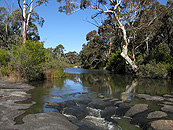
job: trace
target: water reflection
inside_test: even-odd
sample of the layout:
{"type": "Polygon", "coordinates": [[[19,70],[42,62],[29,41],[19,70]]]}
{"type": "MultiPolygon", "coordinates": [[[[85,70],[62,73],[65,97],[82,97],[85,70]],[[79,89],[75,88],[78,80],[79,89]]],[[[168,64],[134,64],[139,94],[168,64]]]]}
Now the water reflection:
{"type": "Polygon", "coordinates": [[[85,100],[88,98],[92,99],[96,98],[100,95],[102,95],[106,97],[112,97],[120,99],[124,101],[129,100],[133,102],[134,97],[132,96],[136,93],[143,93],[153,95],[159,95],[170,94],[173,90],[172,85],[172,81],[161,80],[141,79],[135,79],[132,77],[128,75],[117,75],[119,74],[113,75],[111,74],[106,71],[94,70],[96,71],[90,70],[86,70],[78,68],[69,68],[64,71],[69,72],[69,76],[65,78],[35,82],[31,83],[31,85],[35,86],[35,89],[31,90],[32,97],[33,98],[28,101],[35,101],[36,103],[35,105],[30,108],[26,110],[26,113],[17,119],[19,124],[20,123],[20,119],[29,114],[41,113],[44,112],[57,111],[57,110],[50,108],[46,108],[47,101],[48,102],[53,102],[57,103],[62,102],[69,100],[85,100]]]}
{"type": "Polygon", "coordinates": [[[69,100],[80,100],[81,96],[83,99],[83,95],[80,94],[84,94],[88,93],[94,96],[103,95],[106,97],[111,97],[118,98],[124,101],[127,100],[133,100],[133,95],[136,93],[143,93],[153,95],[159,95],[170,94],[173,90],[171,86],[172,85],[172,81],[161,80],[157,80],[143,79],[138,80],[128,75],[111,75],[110,73],[106,73],[106,71],[95,70],[95,71],[81,69],[79,68],[69,68],[65,70],[66,72],[70,73],[68,77],[60,79],[52,80],[41,82],[35,82],[31,84],[36,87],[35,89],[30,92],[32,95],[32,100],[36,101],[37,103],[34,107],[32,111],[32,113],[42,112],[46,112],[51,111],[50,109],[45,107],[46,106],[46,102],[58,102],[56,103],[63,102],[69,100]]]}

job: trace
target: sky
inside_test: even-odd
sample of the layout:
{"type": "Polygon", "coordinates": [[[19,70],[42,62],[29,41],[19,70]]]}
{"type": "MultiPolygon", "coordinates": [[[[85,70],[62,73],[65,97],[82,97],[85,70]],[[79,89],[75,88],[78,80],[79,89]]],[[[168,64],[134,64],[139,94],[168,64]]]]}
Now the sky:
{"type": "MultiPolygon", "coordinates": [[[[34,9],[40,16],[44,18],[45,22],[44,21],[43,27],[38,26],[39,32],[41,39],[40,41],[44,41],[44,47],[46,48],[50,48],[50,47],[54,48],[58,45],[61,44],[63,45],[65,49],[65,53],[69,52],[70,51],[75,51],[79,53],[82,49],[82,44],[87,43],[86,38],[87,33],[88,33],[93,30],[97,30],[97,27],[90,23],[85,20],[90,20],[91,16],[94,15],[95,11],[93,10],[81,10],[75,13],[70,15],[65,15],[67,14],[58,12],[58,7],[60,4],[56,2],[58,0],[49,0],[49,3],[46,5],[48,6],[42,5],[34,9]]],[[[17,1],[18,0],[5,0],[9,3],[13,1],[15,2],[14,8],[18,8],[17,1]]],[[[0,6],[6,6],[4,0],[0,0],[0,6]]],[[[157,0],[162,4],[166,4],[168,0],[157,0]]]]}

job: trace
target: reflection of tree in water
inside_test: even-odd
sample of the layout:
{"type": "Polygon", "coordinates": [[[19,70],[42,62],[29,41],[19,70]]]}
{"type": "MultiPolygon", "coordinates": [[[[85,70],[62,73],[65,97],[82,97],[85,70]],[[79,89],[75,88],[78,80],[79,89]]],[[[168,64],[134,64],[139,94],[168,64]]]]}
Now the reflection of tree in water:
{"type": "Polygon", "coordinates": [[[95,73],[88,73],[84,74],[81,74],[80,77],[81,82],[84,87],[88,87],[88,90],[100,93],[106,92],[107,90],[107,84],[106,86],[107,80],[107,75],[109,74],[95,73]]]}
{"type": "Polygon", "coordinates": [[[173,90],[173,89],[172,85],[173,81],[170,81],[162,79],[163,80],[159,79],[140,79],[139,78],[138,83],[136,90],[137,93],[143,93],[151,95],[159,95],[161,96],[165,94],[170,94],[173,90]]]}

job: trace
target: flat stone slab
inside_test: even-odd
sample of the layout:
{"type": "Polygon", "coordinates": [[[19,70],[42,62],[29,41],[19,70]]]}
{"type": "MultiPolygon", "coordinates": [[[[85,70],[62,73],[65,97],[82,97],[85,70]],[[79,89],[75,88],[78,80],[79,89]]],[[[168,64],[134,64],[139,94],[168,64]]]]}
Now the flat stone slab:
{"type": "Polygon", "coordinates": [[[160,96],[151,96],[147,94],[137,94],[136,97],[150,101],[164,101],[166,99],[160,96]]]}
{"type": "Polygon", "coordinates": [[[17,102],[25,100],[32,97],[30,96],[32,95],[25,93],[33,88],[35,88],[27,84],[23,83],[10,83],[2,81],[0,81],[0,130],[3,129],[12,129],[15,123],[14,119],[25,112],[24,110],[20,110],[22,109],[26,109],[30,107],[35,103],[33,102],[29,104],[19,104],[15,102],[17,102]]]}
{"type": "Polygon", "coordinates": [[[173,106],[171,105],[163,105],[165,106],[161,108],[161,110],[166,112],[173,113],[173,106]]]}
{"type": "Polygon", "coordinates": [[[134,116],[134,115],[145,111],[148,110],[148,105],[146,104],[137,104],[135,105],[128,110],[125,115],[125,116],[130,117],[134,116]]]}
{"type": "Polygon", "coordinates": [[[173,130],[173,120],[157,120],[159,121],[155,121],[151,122],[151,128],[155,130],[173,130]]]}
{"type": "Polygon", "coordinates": [[[69,121],[68,120],[65,116],[57,112],[49,112],[47,113],[31,114],[23,118],[23,120],[25,123],[21,125],[15,125],[13,128],[21,130],[77,130],[78,128],[79,127],[73,124],[69,121]]]}
{"type": "Polygon", "coordinates": [[[155,118],[155,119],[167,117],[168,116],[167,113],[160,111],[155,111],[150,113],[149,113],[147,117],[148,119],[152,119],[155,118]]]}

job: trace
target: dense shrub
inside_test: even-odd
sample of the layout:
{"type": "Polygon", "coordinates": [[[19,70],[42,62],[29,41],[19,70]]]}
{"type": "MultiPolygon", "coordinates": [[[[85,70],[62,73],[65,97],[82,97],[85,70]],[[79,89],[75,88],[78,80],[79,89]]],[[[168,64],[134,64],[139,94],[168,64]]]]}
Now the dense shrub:
{"type": "Polygon", "coordinates": [[[169,64],[165,64],[158,62],[160,63],[156,63],[156,62],[157,61],[153,60],[151,61],[145,65],[140,65],[139,68],[139,73],[138,71],[137,76],[144,78],[168,78],[169,74],[168,76],[168,69],[170,66],[169,64]]]}
{"type": "Polygon", "coordinates": [[[8,75],[9,75],[10,69],[9,71],[8,64],[10,60],[10,57],[7,51],[8,51],[8,50],[4,48],[0,48],[0,77],[2,77],[8,75]]]}
{"type": "Polygon", "coordinates": [[[8,53],[8,50],[5,48],[0,48],[0,67],[3,66],[7,66],[9,61],[10,61],[10,57],[8,53]]]}
{"type": "Polygon", "coordinates": [[[13,46],[13,47],[10,52],[10,57],[11,64],[15,70],[16,70],[22,74],[20,75],[30,81],[31,80],[41,79],[44,78],[43,69],[42,65],[45,60],[45,50],[43,46],[43,43],[39,42],[30,41],[26,41],[25,45],[17,45],[13,46]]]}
{"type": "Polygon", "coordinates": [[[125,71],[125,64],[126,64],[124,59],[121,55],[120,53],[122,52],[118,51],[115,53],[113,53],[109,56],[107,65],[106,69],[112,71],[113,72],[120,73],[124,73],[125,71]]]}

